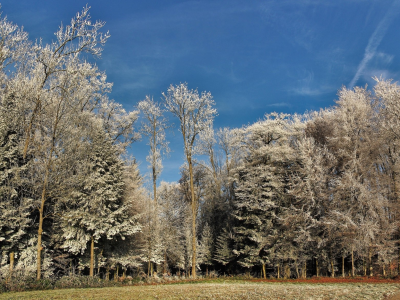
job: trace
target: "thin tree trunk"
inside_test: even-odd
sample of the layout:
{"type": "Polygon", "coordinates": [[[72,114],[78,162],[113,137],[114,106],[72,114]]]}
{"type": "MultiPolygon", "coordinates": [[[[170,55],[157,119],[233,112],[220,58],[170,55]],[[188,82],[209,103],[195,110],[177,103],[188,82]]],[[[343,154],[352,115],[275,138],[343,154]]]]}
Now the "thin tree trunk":
{"type": "Polygon", "coordinates": [[[46,189],[44,186],[42,193],[42,197],[41,206],[39,210],[39,222],[38,233],[37,252],[37,278],[35,279],[40,280],[41,278],[41,259],[42,243],[43,223],[43,217],[44,205],[45,201],[44,200],[46,189]]]}
{"type": "Polygon", "coordinates": [[[373,272],[372,259],[372,252],[370,247],[369,250],[369,264],[370,272],[370,276],[373,276],[373,272]]]}
{"type": "Polygon", "coordinates": [[[98,268],[97,272],[99,272],[96,274],[100,274],[101,267],[100,266],[100,257],[102,256],[103,250],[99,253],[101,254],[97,256],[98,258],[98,268]]]}
{"type": "Polygon", "coordinates": [[[262,268],[263,278],[266,279],[266,273],[265,264],[262,264],[262,268]]]}
{"type": "Polygon", "coordinates": [[[277,268],[277,277],[279,280],[280,276],[280,266],[278,263],[277,268]]]}
{"type": "Polygon", "coordinates": [[[164,254],[164,265],[163,263],[164,268],[163,273],[166,274],[167,272],[167,254],[165,249],[164,254]]]}
{"type": "Polygon", "coordinates": [[[14,268],[14,263],[15,253],[13,250],[12,253],[11,251],[9,255],[10,259],[10,268],[9,266],[10,277],[12,277],[13,270],[14,268]]]}
{"type": "Polygon", "coordinates": [[[108,265],[107,267],[106,270],[106,280],[109,281],[110,270],[108,265]]]}
{"type": "Polygon", "coordinates": [[[363,262],[364,276],[367,276],[367,268],[365,258],[363,258],[363,262]]]}
{"type": "Polygon", "coordinates": [[[50,150],[48,162],[46,164],[45,174],[42,191],[40,208],[39,209],[39,221],[38,232],[37,255],[37,280],[40,280],[41,276],[41,266],[42,262],[41,262],[42,240],[43,227],[44,213],[44,207],[46,199],[46,196],[48,181],[50,170],[52,159],[52,154],[54,151],[54,137],[56,130],[57,126],[57,122],[53,131],[53,142],[52,146],[50,150]]]}
{"type": "MultiPolygon", "coordinates": [[[[157,177],[155,165],[152,166],[153,188],[154,206],[156,214],[153,215],[153,217],[156,217],[157,211],[157,189],[156,185],[157,181],[157,177]]],[[[151,265],[151,273],[152,277],[154,273],[153,268],[154,270],[153,262],[151,265]]],[[[155,229],[153,225],[151,228],[154,234],[155,229]]],[[[153,141],[155,144],[155,140],[153,141]]],[[[154,138],[155,139],[155,135],[154,138]]]]}
{"type": "Polygon", "coordinates": [[[157,204],[156,186],[157,179],[156,170],[154,166],[153,167],[152,169],[153,173],[153,191],[154,203],[157,204]]]}
{"type": "Polygon", "coordinates": [[[193,168],[191,158],[188,159],[190,178],[190,184],[192,200],[192,277],[196,279],[196,220],[197,212],[196,214],[197,209],[197,205],[194,191],[193,172],[193,168]]]}
{"type": "Polygon", "coordinates": [[[320,275],[320,269],[318,261],[318,259],[316,259],[316,276],[319,277],[320,275]]]}
{"type": "Polygon", "coordinates": [[[90,258],[90,274],[89,274],[92,278],[94,275],[94,238],[95,237],[91,236],[91,241],[90,258]]]}
{"type": "Polygon", "coordinates": [[[297,260],[295,260],[295,268],[297,277],[299,280],[300,276],[298,266],[297,260]]]}
{"type": "Polygon", "coordinates": [[[72,274],[72,259],[70,262],[69,275],[70,277],[72,274]]]}
{"type": "Polygon", "coordinates": [[[352,248],[351,254],[352,268],[351,273],[353,278],[355,275],[354,259],[354,252],[352,248]]]}
{"type": "Polygon", "coordinates": [[[332,258],[331,259],[331,263],[330,261],[331,265],[331,277],[334,278],[335,276],[334,266],[334,262],[332,258]]]}
{"type": "Polygon", "coordinates": [[[345,258],[343,254],[342,256],[342,277],[344,278],[345,277],[345,273],[344,264],[345,258]]]}
{"type": "Polygon", "coordinates": [[[117,265],[115,274],[114,275],[114,281],[118,281],[119,266],[120,265],[117,265]]]}
{"type": "Polygon", "coordinates": [[[291,278],[291,272],[289,263],[287,263],[285,267],[285,277],[289,279],[291,278]]]}

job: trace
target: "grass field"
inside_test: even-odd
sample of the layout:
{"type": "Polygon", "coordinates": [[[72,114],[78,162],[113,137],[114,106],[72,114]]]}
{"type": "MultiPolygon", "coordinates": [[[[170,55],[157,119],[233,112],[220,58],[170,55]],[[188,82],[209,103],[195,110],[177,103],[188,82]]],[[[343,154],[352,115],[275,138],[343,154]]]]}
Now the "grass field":
{"type": "Polygon", "coordinates": [[[200,283],[134,286],[103,288],[73,289],[66,289],[42,291],[35,291],[16,293],[8,293],[0,294],[0,299],[114,299],[358,299],[369,299],[373,300],[382,299],[387,299],[395,293],[400,292],[400,284],[396,283],[381,283],[377,284],[363,283],[316,283],[312,284],[306,283],[260,283],[240,281],[240,282],[229,281],[224,283],[200,283]]]}

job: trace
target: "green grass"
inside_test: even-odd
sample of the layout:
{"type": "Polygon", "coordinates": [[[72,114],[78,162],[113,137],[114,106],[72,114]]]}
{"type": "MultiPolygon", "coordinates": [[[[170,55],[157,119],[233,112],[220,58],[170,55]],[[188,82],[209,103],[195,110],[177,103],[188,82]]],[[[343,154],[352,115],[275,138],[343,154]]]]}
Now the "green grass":
{"type": "Polygon", "coordinates": [[[223,283],[210,283],[182,284],[152,285],[117,287],[94,288],[80,289],[66,289],[9,293],[0,294],[0,299],[94,299],[98,300],[103,299],[358,299],[369,299],[373,300],[384,299],[388,296],[400,291],[400,284],[350,284],[346,283],[340,284],[277,283],[258,283],[230,281],[223,283]]]}

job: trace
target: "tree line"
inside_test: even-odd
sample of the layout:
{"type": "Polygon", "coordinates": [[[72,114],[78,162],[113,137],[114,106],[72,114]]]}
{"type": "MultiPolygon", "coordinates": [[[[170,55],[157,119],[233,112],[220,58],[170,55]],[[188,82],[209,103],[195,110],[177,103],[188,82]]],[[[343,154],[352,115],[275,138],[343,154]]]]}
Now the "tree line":
{"type": "Polygon", "coordinates": [[[400,87],[391,81],[377,77],[374,88],[340,89],[334,107],[304,114],[269,113],[261,120],[241,128],[213,128],[213,121],[217,114],[211,93],[189,89],[186,83],[171,85],[158,102],[147,96],[131,113],[107,97],[112,87],[103,71],[91,62],[91,57],[99,57],[109,34],[100,32],[105,22],[90,22],[89,8],[85,7],[67,26],[60,26],[51,45],[30,41],[26,32],[3,17],[0,24],[0,277],[33,273],[37,278],[80,273],[109,279],[112,274],[116,277],[129,273],[164,274],[177,273],[196,277],[196,273],[218,272],[231,274],[249,272],[266,277],[348,276],[381,274],[392,275],[400,273],[398,182],[400,125],[400,87]],[[174,117],[183,139],[185,161],[180,170],[180,181],[173,183],[159,182],[163,159],[169,151],[166,130],[171,126],[166,113],[174,117]],[[151,188],[146,188],[135,159],[128,156],[126,147],[141,137],[147,139],[149,147],[148,163],[151,175],[151,188]]]}

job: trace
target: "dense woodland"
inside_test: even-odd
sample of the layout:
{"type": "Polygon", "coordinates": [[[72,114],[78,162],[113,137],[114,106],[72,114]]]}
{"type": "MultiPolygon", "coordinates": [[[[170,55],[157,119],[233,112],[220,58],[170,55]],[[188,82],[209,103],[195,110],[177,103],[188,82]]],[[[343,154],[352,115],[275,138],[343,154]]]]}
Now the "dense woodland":
{"type": "Polygon", "coordinates": [[[85,8],[68,26],[61,26],[51,44],[30,41],[26,32],[3,17],[0,22],[0,276],[4,278],[18,274],[39,278],[77,274],[106,278],[140,274],[177,274],[189,276],[248,273],[262,277],[295,278],[315,276],[397,275],[400,271],[399,252],[400,100],[400,85],[380,77],[373,88],[339,89],[338,99],[332,107],[301,115],[270,113],[262,120],[241,128],[213,128],[213,121],[217,114],[212,94],[189,89],[186,83],[170,86],[157,102],[148,97],[138,103],[136,111],[126,112],[121,105],[108,98],[112,85],[92,61],[92,57],[99,57],[109,34],[101,32],[104,22],[90,22],[89,9],[85,8]],[[162,165],[169,151],[166,131],[174,122],[182,135],[186,160],[181,166],[181,179],[176,183],[159,182],[162,165]],[[126,147],[139,138],[147,140],[149,148],[148,162],[152,184],[146,185],[135,160],[129,157],[126,147]],[[174,116],[170,121],[165,118],[167,114],[174,116]]]}

